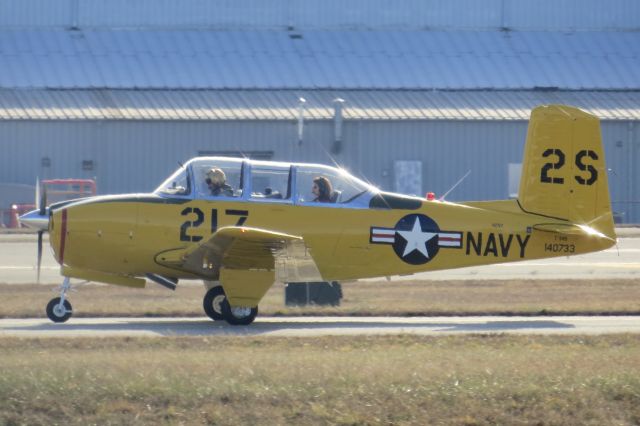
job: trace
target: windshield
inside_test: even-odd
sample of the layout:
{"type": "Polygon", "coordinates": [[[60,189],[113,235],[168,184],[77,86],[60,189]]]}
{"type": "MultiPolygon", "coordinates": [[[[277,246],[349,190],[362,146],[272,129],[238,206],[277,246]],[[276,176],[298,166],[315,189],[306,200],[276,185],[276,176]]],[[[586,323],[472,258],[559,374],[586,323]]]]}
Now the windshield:
{"type": "Polygon", "coordinates": [[[189,179],[186,167],[182,167],[175,172],[158,187],[153,193],[158,193],[172,195],[187,195],[191,192],[189,179]]]}

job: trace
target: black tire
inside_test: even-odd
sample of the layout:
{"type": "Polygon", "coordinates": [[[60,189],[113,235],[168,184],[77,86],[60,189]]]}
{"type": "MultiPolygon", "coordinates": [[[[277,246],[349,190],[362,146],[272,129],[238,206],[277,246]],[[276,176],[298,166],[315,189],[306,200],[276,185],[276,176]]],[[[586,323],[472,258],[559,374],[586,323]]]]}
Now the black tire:
{"type": "Polygon", "coordinates": [[[226,301],[225,293],[221,286],[217,286],[208,290],[203,299],[203,306],[204,310],[208,317],[215,321],[220,321],[225,319],[222,313],[221,305],[223,301],[226,301]]]}
{"type": "Polygon", "coordinates": [[[240,317],[235,316],[231,307],[227,299],[225,298],[221,305],[222,309],[222,313],[226,322],[231,325],[248,325],[252,323],[255,319],[258,313],[258,307],[250,308],[250,312],[248,315],[240,317]]]}
{"type": "Polygon", "coordinates": [[[69,301],[65,299],[63,306],[64,306],[65,312],[61,313],[57,307],[59,304],[61,299],[60,297],[56,297],[47,304],[46,311],[48,318],[53,322],[58,323],[62,323],[67,321],[72,315],[72,306],[69,301]]]}

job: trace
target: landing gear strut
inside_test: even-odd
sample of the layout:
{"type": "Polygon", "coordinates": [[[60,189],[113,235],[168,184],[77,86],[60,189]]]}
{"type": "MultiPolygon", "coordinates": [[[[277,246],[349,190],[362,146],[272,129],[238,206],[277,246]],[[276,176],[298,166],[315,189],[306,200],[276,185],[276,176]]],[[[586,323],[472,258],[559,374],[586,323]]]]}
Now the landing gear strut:
{"type": "Polygon", "coordinates": [[[53,298],[47,305],[46,310],[47,315],[50,320],[56,323],[66,322],[72,315],[72,306],[68,300],[66,300],[66,293],[71,287],[69,277],[65,277],[62,285],[60,289],[60,297],[53,298]]]}

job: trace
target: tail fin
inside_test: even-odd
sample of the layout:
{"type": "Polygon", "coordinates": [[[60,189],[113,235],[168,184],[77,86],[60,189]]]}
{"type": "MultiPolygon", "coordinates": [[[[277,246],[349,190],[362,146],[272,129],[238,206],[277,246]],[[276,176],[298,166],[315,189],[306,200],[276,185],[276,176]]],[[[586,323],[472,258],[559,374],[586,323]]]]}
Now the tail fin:
{"type": "Polygon", "coordinates": [[[568,221],[574,224],[588,226],[609,237],[615,238],[613,219],[611,210],[607,174],[599,121],[597,117],[573,107],[558,105],[536,107],[531,114],[525,148],[522,173],[518,198],[521,207],[528,212],[568,221]]]}

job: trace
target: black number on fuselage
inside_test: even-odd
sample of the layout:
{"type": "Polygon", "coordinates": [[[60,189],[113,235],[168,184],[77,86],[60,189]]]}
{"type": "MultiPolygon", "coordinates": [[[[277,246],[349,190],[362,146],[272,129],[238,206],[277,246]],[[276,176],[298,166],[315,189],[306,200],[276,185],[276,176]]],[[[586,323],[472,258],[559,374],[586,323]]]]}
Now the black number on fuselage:
{"type": "Polygon", "coordinates": [[[591,185],[597,181],[598,175],[597,171],[592,164],[584,165],[583,159],[587,156],[593,160],[598,160],[598,156],[594,151],[588,150],[582,150],[576,155],[575,162],[576,166],[582,171],[587,171],[591,174],[587,180],[581,176],[574,176],[577,182],[582,185],[591,185]]]}
{"type": "Polygon", "coordinates": [[[218,213],[217,209],[212,209],[211,212],[211,232],[212,234],[216,232],[217,231],[218,219],[218,213]]]}
{"type": "Polygon", "coordinates": [[[192,236],[187,233],[188,229],[192,227],[196,228],[200,226],[204,221],[204,214],[199,208],[195,208],[187,207],[181,213],[182,216],[186,216],[192,214],[196,214],[196,220],[192,221],[188,220],[183,223],[180,228],[180,241],[195,242],[202,240],[202,236],[192,236]]]}
{"type": "Polygon", "coordinates": [[[556,170],[560,169],[565,163],[565,156],[563,152],[559,149],[555,149],[549,148],[541,155],[546,158],[552,155],[557,156],[557,162],[553,163],[545,163],[541,170],[541,182],[543,183],[564,184],[564,179],[560,177],[549,177],[548,174],[549,170],[553,169],[556,170]]]}
{"type": "MultiPolygon", "coordinates": [[[[187,216],[191,214],[195,214],[197,219],[193,221],[189,220],[185,221],[180,227],[180,241],[195,242],[202,240],[203,236],[189,235],[188,232],[189,228],[197,228],[203,224],[205,219],[204,213],[199,208],[186,207],[181,213],[182,216],[187,216]]],[[[235,226],[242,226],[246,221],[249,214],[248,210],[236,210],[228,209],[224,211],[226,216],[239,216],[235,226]]],[[[211,234],[216,233],[218,226],[218,209],[211,209],[211,219],[210,224],[211,234]]]]}
{"type": "Polygon", "coordinates": [[[239,216],[238,220],[235,225],[236,226],[242,226],[245,222],[247,219],[248,215],[248,211],[246,210],[233,210],[227,209],[225,212],[226,215],[239,216]]]}

